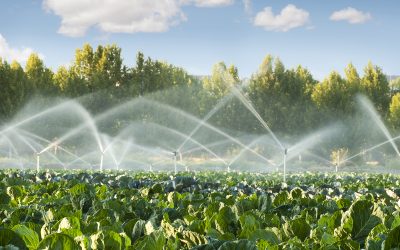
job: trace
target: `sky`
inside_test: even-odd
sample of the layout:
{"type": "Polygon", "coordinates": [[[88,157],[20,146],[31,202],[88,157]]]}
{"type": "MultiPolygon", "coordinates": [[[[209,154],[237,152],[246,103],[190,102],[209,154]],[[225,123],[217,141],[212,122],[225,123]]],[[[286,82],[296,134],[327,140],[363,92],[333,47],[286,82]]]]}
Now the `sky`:
{"type": "Polygon", "coordinates": [[[381,67],[387,75],[400,75],[400,67],[398,58],[400,54],[400,17],[397,13],[400,9],[400,0],[379,0],[257,0],[0,0],[0,56],[8,61],[16,60],[23,64],[31,52],[39,53],[47,66],[55,70],[61,65],[71,64],[76,49],[88,43],[95,47],[100,44],[115,44],[121,47],[125,65],[134,66],[136,54],[140,51],[154,59],[159,59],[184,68],[190,73],[196,75],[210,75],[212,65],[221,61],[238,66],[240,77],[247,77],[256,72],[264,57],[269,54],[280,58],[287,68],[295,67],[300,64],[309,69],[316,78],[321,80],[334,70],[342,74],[345,66],[350,62],[354,64],[361,74],[364,67],[369,61],[381,67]]]}

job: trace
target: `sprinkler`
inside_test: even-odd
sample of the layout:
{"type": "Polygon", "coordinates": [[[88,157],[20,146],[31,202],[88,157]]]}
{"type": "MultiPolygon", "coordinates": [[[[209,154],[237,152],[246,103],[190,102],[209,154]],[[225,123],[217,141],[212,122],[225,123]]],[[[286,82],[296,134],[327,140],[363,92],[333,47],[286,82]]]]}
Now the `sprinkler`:
{"type": "Polygon", "coordinates": [[[174,171],[176,175],[178,171],[177,168],[177,161],[179,156],[179,160],[182,161],[182,155],[180,151],[178,150],[172,152],[174,163],[174,171]]]}
{"type": "Polygon", "coordinates": [[[287,154],[287,150],[285,147],[283,157],[283,182],[286,183],[286,160],[287,154]]]}
{"type": "Polygon", "coordinates": [[[151,163],[149,166],[149,172],[153,172],[153,165],[151,163]]]}
{"type": "Polygon", "coordinates": [[[336,170],[335,168],[337,174],[338,171],[338,168],[340,164],[340,156],[341,155],[337,154],[337,161],[335,165],[336,170]]]}
{"type": "Polygon", "coordinates": [[[230,165],[228,165],[227,168],[227,172],[230,173],[231,169],[230,170],[230,165]]]}
{"type": "Polygon", "coordinates": [[[57,155],[59,145],[57,140],[58,140],[57,136],[54,140],[54,143],[53,141],[52,145],[54,149],[54,155],[57,155]]]}
{"type": "Polygon", "coordinates": [[[176,175],[177,173],[177,159],[178,153],[179,152],[175,151],[173,153],[172,151],[174,163],[174,171],[176,175]]]}
{"type": "Polygon", "coordinates": [[[100,172],[104,171],[103,170],[103,164],[104,156],[104,152],[101,153],[100,162],[100,172]]]}
{"type": "Polygon", "coordinates": [[[37,173],[39,173],[40,167],[40,153],[36,153],[36,167],[37,173]]]}

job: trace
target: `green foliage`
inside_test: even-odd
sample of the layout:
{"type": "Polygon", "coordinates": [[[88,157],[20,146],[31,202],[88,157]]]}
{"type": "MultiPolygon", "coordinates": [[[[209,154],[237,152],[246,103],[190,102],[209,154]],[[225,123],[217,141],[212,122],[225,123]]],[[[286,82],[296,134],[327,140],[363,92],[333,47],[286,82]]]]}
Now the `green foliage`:
{"type": "Polygon", "coordinates": [[[333,71],[332,73],[319,84],[315,88],[312,94],[312,99],[316,104],[318,108],[324,110],[328,110],[335,113],[335,115],[342,115],[349,114],[352,110],[354,108],[351,104],[358,90],[352,86],[349,85],[346,80],[342,78],[338,72],[333,71]]]}
{"type": "Polygon", "coordinates": [[[7,248],[34,249],[216,249],[365,249],[391,249],[399,247],[400,220],[398,214],[398,189],[392,184],[400,181],[399,177],[394,175],[362,174],[333,175],[329,174],[301,174],[287,176],[287,186],[280,186],[281,176],[274,174],[247,174],[208,172],[196,173],[196,182],[188,182],[192,172],[175,178],[186,187],[170,192],[165,191],[170,176],[166,173],[152,174],[151,178],[147,173],[89,174],[86,183],[77,183],[78,173],[52,173],[53,176],[61,177],[59,181],[27,182],[25,178],[35,177],[38,181],[47,178],[33,173],[13,176],[10,171],[1,172],[0,191],[11,199],[4,199],[0,213],[0,246],[7,248]],[[126,189],[126,183],[145,180],[147,184],[139,188],[126,189]],[[203,189],[193,192],[194,187],[202,187],[211,181],[218,184],[213,190],[203,189]],[[89,207],[84,210],[80,204],[88,198],[92,199],[89,207]],[[47,190],[52,196],[46,198],[38,195],[41,190],[47,190]],[[243,186],[244,182],[252,184],[246,192],[243,186]],[[22,184],[7,187],[3,183],[22,184]],[[334,187],[340,181],[340,188],[334,187]]]}
{"type": "Polygon", "coordinates": [[[341,227],[346,233],[350,233],[353,240],[358,241],[361,245],[363,243],[370,232],[373,228],[382,222],[383,218],[383,214],[377,206],[373,202],[366,200],[359,200],[354,202],[346,213],[343,214],[341,227]]]}
{"type": "Polygon", "coordinates": [[[364,74],[361,79],[352,63],[345,68],[345,74],[346,78],[342,78],[339,73],[334,71],[319,84],[315,88],[312,95],[312,99],[319,109],[333,113],[335,117],[344,117],[353,114],[355,111],[355,97],[359,92],[371,99],[378,111],[385,115],[388,109],[390,98],[390,91],[387,79],[380,68],[375,66],[370,61],[364,69],[364,74]]]}
{"type": "MultiPolygon", "coordinates": [[[[275,59],[269,55],[263,61],[257,74],[253,75],[251,79],[247,90],[249,98],[258,111],[272,129],[284,132],[306,130],[315,122],[315,117],[310,119],[314,114],[314,110],[311,98],[311,91],[316,82],[312,77],[308,70],[300,66],[295,69],[287,70],[278,58],[275,59]]],[[[255,119],[254,118],[245,120],[248,122],[255,119]]],[[[260,128],[255,127],[258,131],[260,128]]]]}
{"type": "Polygon", "coordinates": [[[75,243],[74,239],[67,235],[60,233],[55,233],[45,237],[39,244],[37,248],[38,249],[49,249],[60,250],[67,249],[76,250],[80,249],[78,245],[75,243]]]}
{"type": "Polygon", "coordinates": [[[22,238],[26,245],[29,249],[35,249],[38,247],[39,243],[39,237],[37,233],[33,230],[29,228],[24,225],[20,225],[20,224],[15,226],[11,229],[15,232],[22,238]]]}
{"type": "Polygon", "coordinates": [[[394,128],[399,128],[400,126],[400,93],[398,93],[393,96],[392,97],[389,109],[389,119],[391,123],[394,128]]]}
{"type": "Polygon", "coordinates": [[[212,71],[210,77],[206,77],[203,81],[203,85],[204,89],[210,93],[214,98],[219,99],[228,93],[229,93],[231,88],[239,83],[238,70],[232,65],[229,67],[226,66],[224,62],[219,62],[213,66],[212,71]]]}
{"type": "MultiPolygon", "coordinates": [[[[391,93],[396,91],[396,81],[391,82],[392,92],[390,90],[388,81],[380,68],[370,63],[364,68],[364,73],[361,77],[351,63],[344,70],[344,78],[338,72],[332,72],[320,83],[314,79],[309,70],[301,66],[288,70],[280,60],[269,55],[265,57],[258,70],[247,80],[240,80],[238,68],[233,65],[228,66],[222,61],[213,66],[209,76],[192,76],[182,68],[145,56],[141,51],[136,54],[136,64],[131,67],[124,65],[121,48],[116,45],[100,45],[95,48],[85,43],[82,48],[77,49],[73,60],[69,66],[61,66],[54,72],[47,68],[38,54],[31,54],[24,69],[16,62],[9,63],[0,59],[0,120],[9,120],[32,97],[68,97],[77,98],[91,113],[96,114],[133,98],[141,96],[177,107],[202,118],[209,112],[220,105],[220,110],[210,120],[211,124],[240,132],[265,133],[265,129],[261,125],[232,92],[232,87],[239,88],[272,130],[285,135],[298,136],[333,121],[354,115],[356,111],[354,98],[359,92],[371,99],[382,117],[388,118],[394,128],[398,128],[397,97],[393,96],[389,111],[391,93]]],[[[107,126],[111,133],[125,122],[117,119],[107,126]]],[[[133,118],[149,119],[145,112],[133,118]]],[[[354,134],[360,129],[356,125],[354,134]]]]}
{"type": "Polygon", "coordinates": [[[311,229],[311,227],[304,218],[298,218],[287,222],[284,226],[284,230],[288,238],[297,237],[302,241],[303,241],[309,236],[311,229]]]}
{"type": "Polygon", "coordinates": [[[132,249],[151,250],[162,250],[165,244],[165,237],[162,231],[155,231],[150,234],[145,236],[135,244],[132,247],[132,249]]]}
{"type": "Polygon", "coordinates": [[[0,93],[0,118],[4,119],[8,119],[18,111],[25,103],[31,94],[31,90],[25,73],[21,66],[15,61],[10,64],[0,58],[0,85],[2,90],[0,93]]]}
{"type": "Polygon", "coordinates": [[[237,250],[246,249],[253,250],[257,250],[257,248],[253,241],[246,240],[237,240],[239,241],[234,241],[226,242],[219,247],[218,250],[237,250]]]}
{"type": "Polygon", "coordinates": [[[369,97],[375,105],[378,111],[386,115],[389,106],[390,100],[390,94],[389,83],[386,76],[379,67],[375,66],[370,62],[364,69],[364,75],[361,80],[362,88],[367,97],[369,97]]]}
{"type": "Polygon", "coordinates": [[[383,243],[384,248],[382,248],[386,250],[389,249],[396,249],[400,248],[400,226],[398,226],[390,230],[390,231],[386,239],[383,243]]]}
{"type": "Polygon", "coordinates": [[[26,245],[24,241],[19,235],[19,234],[9,229],[4,228],[0,228],[0,246],[4,246],[11,245],[19,248],[20,249],[27,249],[26,245]]]}
{"type": "Polygon", "coordinates": [[[59,86],[55,85],[53,81],[53,73],[50,69],[45,67],[44,63],[39,57],[39,55],[32,53],[27,60],[25,68],[25,72],[28,80],[29,86],[33,91],[30,93],[32,94],[52,95],[57,95],[59,86]]]}

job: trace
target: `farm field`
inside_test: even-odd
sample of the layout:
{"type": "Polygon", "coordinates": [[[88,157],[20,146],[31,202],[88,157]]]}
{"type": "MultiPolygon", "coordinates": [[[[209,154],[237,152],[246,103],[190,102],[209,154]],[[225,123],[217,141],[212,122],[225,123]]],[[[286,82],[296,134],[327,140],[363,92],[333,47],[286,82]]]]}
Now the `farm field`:
{"type": "Polygon", "coordinates": [[[317,174],[313,173],[289,174],[286,183],[282,184],[282,175],[275,173],[267,174],[208,172],[170,174],[166,173],[132,172],[95,172],[49,171],[38,174],[32,171],[2,170],[0,174],[0,249],[284,249],[400,249],[400,176],[385,174],[317,174]]]}

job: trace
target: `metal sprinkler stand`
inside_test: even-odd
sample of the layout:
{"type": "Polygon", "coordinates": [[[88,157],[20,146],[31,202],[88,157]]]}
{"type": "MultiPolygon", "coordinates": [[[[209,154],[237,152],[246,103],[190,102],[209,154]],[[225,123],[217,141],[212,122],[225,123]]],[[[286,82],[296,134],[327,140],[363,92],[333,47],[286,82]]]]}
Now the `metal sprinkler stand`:
{"type": "Polygon", "coordinates": [[[176,175],[177,173],[177,159],[178,153],[179,152],[175,151],[171,153],[173,153],[174,167],[174,171],[176,175]]]}
{"type": "Polygon", "coordinates": [[[36,168],[38,174],[40,170],[40,153],[36,153],[36,168]]]}
{"type": "Polygon", "coordinates": [[[288,151],[286,147],[284,150],[283,161],[283,182],[286,183],[286,160],[288,151]]]}
{"type": "Polygon", "coordinates": [[[338,153],[337,157],[337,161],[335,165],[336,165],[336,169],[335,169],[337,174],[338,170],[338,168],[340,164],[340,156],[338,153]]]}
{"type": "Polygon", "coordinates": [[[100,159],[100,172],[104,171],[103,170],[103,164],[104,156],[104,152],[102,152],[100,159]]]}

